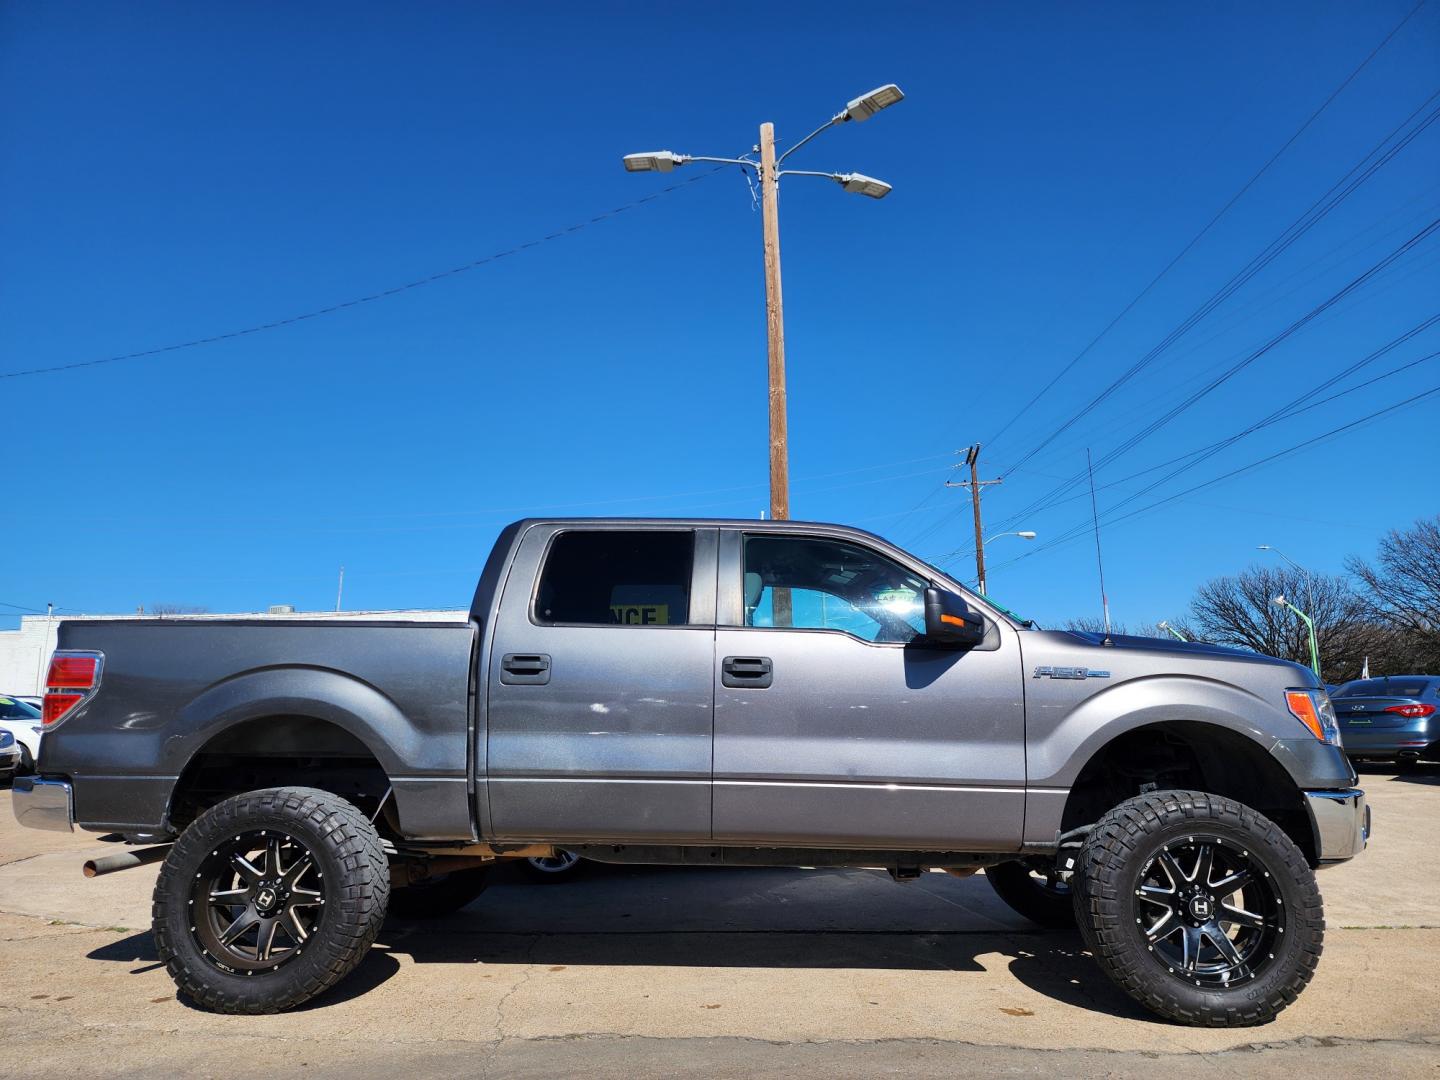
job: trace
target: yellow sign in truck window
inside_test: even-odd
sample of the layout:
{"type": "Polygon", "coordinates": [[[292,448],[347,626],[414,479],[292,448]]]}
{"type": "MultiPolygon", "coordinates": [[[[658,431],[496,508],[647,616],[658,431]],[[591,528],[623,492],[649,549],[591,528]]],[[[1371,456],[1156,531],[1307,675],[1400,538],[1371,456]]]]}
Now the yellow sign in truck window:
{"type": "Polygon", "coordinates": [[[669,604],[621,603],[611,605],[610,610],[613,623],[623,625],[670,625],[669,604]]]}

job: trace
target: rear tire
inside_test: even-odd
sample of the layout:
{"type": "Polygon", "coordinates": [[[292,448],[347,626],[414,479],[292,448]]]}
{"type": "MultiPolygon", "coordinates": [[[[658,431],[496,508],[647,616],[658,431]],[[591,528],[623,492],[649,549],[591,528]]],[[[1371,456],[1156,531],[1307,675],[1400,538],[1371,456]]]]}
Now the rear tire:
{"type": "Polygon", "coordinates": [[[1017,913],[1041,926],[1052,929],[1075,929],[1076,921],[1072,889],[1054,876],[1052,856],[1037,859],[1013,861],[986,868],[984,874],[997,895],[1017,913]]]}
{"type": "Polygon", "coordinates": [[[1121,803],[1098,821],[1083,843],[1074,882],[1079,929],[1101,968],[1133,999],[1164,1018],[1195,1026],[1238,1027],[1267,1023],[1298,998],[1312,976],[1323,947],[1323,906],[1312,870],[1295,844],[1277,825],[1249,807],[1212,794],[1172,789],[1148,794],[1121,803]]]}
{"type": "Polygon", "coordinates": [[[205,1009],[223,1013],[273,1013],[295,1007],[327,990],[360,964],[383,923],[390,891],[388,862],[375,829],[365,815],[345,799],[317,789],[290,787],[254,791],[232,797],[206,811],[186,829],[163,862],[154,890],[152,925],[159,955],[181,992],[205,1009]]]}

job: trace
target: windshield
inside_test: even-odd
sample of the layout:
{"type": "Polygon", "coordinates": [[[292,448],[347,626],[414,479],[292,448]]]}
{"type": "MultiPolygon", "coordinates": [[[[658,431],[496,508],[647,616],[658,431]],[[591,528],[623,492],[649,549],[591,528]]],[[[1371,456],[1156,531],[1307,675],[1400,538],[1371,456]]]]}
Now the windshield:
{"type": "MultiPolygon", "coordinates": [[[[1039,624],[1035,620],[1027,618],[1010,609],[991,596],[981,593],[976,590],[956,581],[963,594],[977,597],[991,607],[999,611],[1023,627],[1029,629],[1040,629],[1039,624]]],[[[925,560],[917,560],[938,578],[948,581],[955,581],[954,577],[925,560]]]]}
{"type": "Polygon", "coordinates": [[[1378,696],[1401,697],[1421,697],[1429,687],[1429,680],[1399,677],[1393,678],[1385,677],[1373,679],[1360,680],[1346,684],[1334,693],[1333,697],[1359,697],[1378,696]]]}
{"type": "Polygon", "coordinates": [[[11,720],[38,720],[41,716],[40,711],[27,703],[4,697],[0,697],[0,719],[11,720]]]}

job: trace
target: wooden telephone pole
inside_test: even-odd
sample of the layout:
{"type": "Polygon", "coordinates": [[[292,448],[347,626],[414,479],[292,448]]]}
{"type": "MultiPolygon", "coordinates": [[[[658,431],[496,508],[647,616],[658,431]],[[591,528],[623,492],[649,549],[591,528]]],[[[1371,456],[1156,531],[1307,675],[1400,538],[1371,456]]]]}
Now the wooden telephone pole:
{"type": "Polygon", "coordinates": [[[978,459],[981,447],[978,443],[967,449],[965,463],[969,467],[970,475],[968,480],[946,482],[946,487],[967,487],[971,491],[975,536],[975,547],[978,591],[982,595],[986,595],[986,577],[984,559],[984,542],[981,509],[981,488],[1001,483],[1003,478],[982,481],[978,477],[978,459]]]}
{"type": "Polygon", "coordinates": [[[772,520],[787,520],[789,516],[787,415],[783,313],[778,216],[778,182],[773,123],[761,124],[759,131],[761,160],[758,172],[761,186],[763,250],[767,316],[769,449],[770,483],[770,516],[772,520]]]}

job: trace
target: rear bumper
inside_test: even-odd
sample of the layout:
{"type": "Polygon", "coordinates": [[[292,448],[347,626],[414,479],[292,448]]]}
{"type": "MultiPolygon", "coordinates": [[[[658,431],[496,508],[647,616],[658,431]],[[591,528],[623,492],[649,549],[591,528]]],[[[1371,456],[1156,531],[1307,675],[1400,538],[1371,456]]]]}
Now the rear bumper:
{"type": "Polygon", "coordinates": [[[1371,815],[1362,789],[1347,789],[1335,791],[1308,791],[1304,793],[1315,837],[1317,861],[1322,864],[1340,862],[1358,855],[1366,847],[1371,829],[1371,815]]]}
{"type": "Polygon", "coordinates": [[[13,812],[18,822],[25,827],[54,831],[73,831],[73,800],[71,784],[64,781],[42,779],[32,776],[16,777],[13,783],[12,796],[13,812]]]}
{"type": "Polygon", "coordinates": [[[1352,757],[1384,757],[1393,758],[1403,754],[1419,754],[1432,744],[1433,737],[1422,720],[1415,726],[1404,728],[1359,729],[1349,728],[1342,730],[1342,741],[1345,752],[1352,757]]]}

